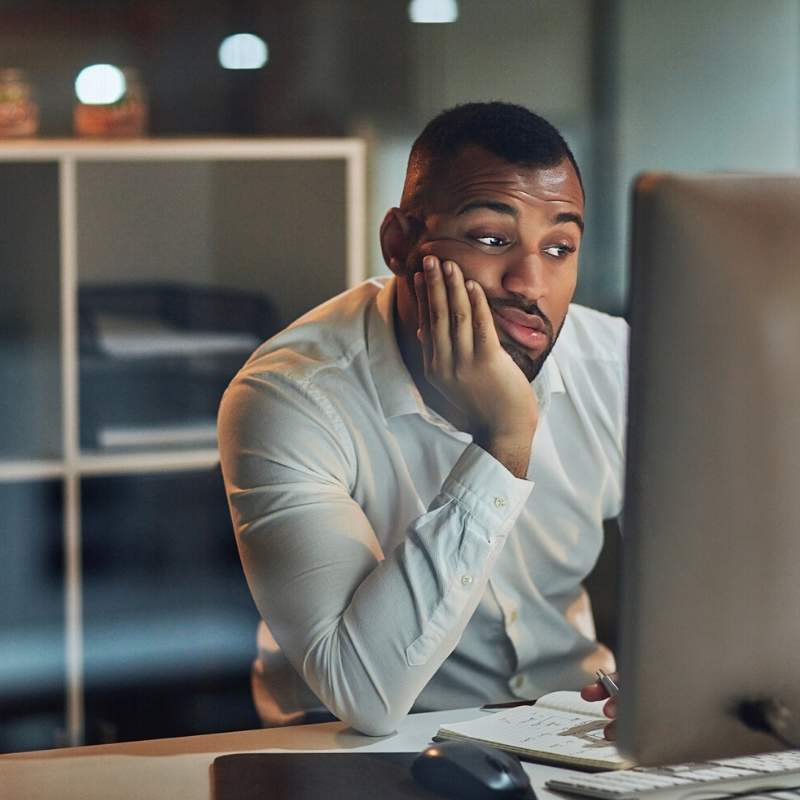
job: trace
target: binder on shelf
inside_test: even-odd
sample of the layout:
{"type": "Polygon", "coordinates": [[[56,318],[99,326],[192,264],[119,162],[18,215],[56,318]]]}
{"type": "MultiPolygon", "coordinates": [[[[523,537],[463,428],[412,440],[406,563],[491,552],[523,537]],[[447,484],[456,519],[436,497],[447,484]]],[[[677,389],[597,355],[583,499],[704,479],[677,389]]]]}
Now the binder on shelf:
{"type": "Polygon", "coordinates": [[[180,447],[213,446],[216,440],[215,419],[221,396],[233,376],[259,344],[281,329],[275,305],[264,295],[212,287],[170,283],[135,284],[85,285],[79,288],[81,446],[86,449],[114,450],[180,447]]]}

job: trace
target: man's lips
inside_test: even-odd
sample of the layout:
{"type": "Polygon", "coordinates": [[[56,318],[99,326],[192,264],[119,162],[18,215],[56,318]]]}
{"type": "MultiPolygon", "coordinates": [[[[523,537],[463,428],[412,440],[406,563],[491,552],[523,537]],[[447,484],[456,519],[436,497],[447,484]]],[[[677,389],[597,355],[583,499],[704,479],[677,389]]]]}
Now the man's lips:
{"type": "Polygon", "coordinates": [[[547,326],[540,316],[528,314],[521,309],[511,306],[492,307],[492,311],[498,327],[517,343],[530,350],[540,350],[549,344],[549,335],[547,326]]]}

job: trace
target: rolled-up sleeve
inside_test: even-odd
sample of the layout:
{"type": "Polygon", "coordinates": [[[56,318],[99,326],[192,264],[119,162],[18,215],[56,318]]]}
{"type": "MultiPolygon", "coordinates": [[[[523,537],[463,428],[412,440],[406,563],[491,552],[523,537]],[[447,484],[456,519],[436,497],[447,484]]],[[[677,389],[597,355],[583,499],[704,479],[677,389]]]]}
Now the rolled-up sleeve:
{"type": "Polygon", "coordinates": [[[351,495],[359,468],[352,432],[322,395],[283,376],[248,375],[237,379],[224,396],[219,419],[220,456],[242,563],[257,607],[282,651],[315,694],[334,713],[365,734],[390,734],[409,710],[423,688],[456,645],[482,595],[494,563],[531,490],[532,483],[518,479],[475,444],[468,445],[425,512],[409,522],[401,543],[385,554],[365,513],[351,495]]]}

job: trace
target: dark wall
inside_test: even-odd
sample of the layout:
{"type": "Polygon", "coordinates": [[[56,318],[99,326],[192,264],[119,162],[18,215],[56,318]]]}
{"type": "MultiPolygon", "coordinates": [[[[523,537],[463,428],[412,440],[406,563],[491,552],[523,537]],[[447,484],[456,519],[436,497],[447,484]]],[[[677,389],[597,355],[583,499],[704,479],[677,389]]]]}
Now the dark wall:
{"type": "Polygon", "coordinates": [[[71,135],[74,80],[81,67],[101,61],[138,69],[149,94],[152,134],[336,135],[346,133],[351,121],[368,113],[402,113],[411,100],[409,42],[412,37],[404,3],[382,0],[195,0],[0,0],[0,66],[24,68],[34,86],[40,107],[42,135],[71,135]],[[268,41],[269,60],[263,69],[252,71],[231,71],[220,68],[216,53],[223,38],[235,32],[253,32],[268,41]]]}

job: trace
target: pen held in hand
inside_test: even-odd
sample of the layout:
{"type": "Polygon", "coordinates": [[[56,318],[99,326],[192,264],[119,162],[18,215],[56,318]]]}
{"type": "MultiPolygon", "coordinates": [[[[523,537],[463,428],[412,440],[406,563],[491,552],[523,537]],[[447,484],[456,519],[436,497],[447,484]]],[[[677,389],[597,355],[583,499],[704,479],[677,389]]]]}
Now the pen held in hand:
{"type": "Polygon", "coordinates": [[[602,670],[597,670],[596,675],[597,673],[598,680],[611,697],[619,692],[619,688],[611,677],[610,677],[602,670]]]}

